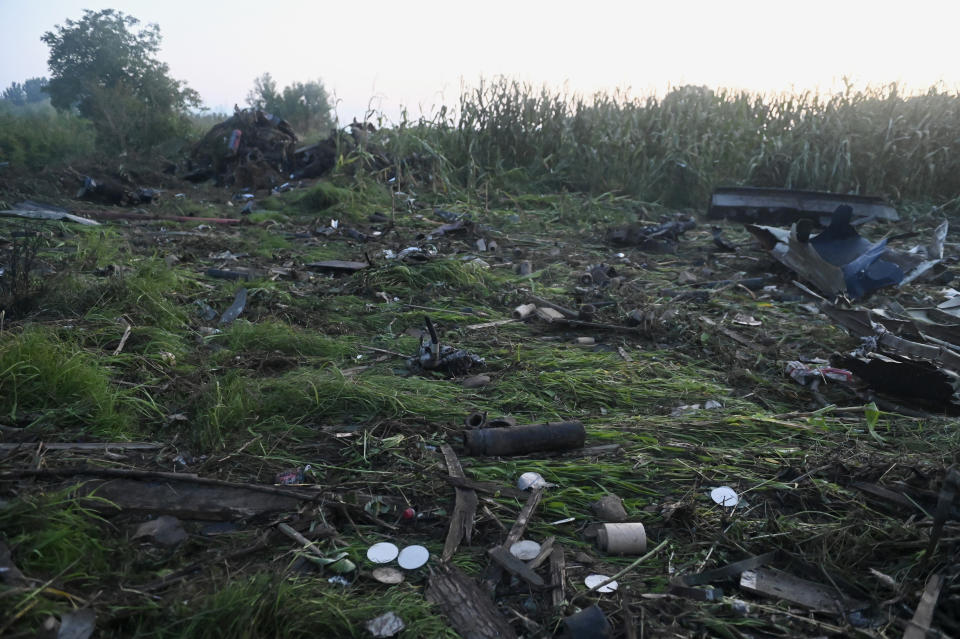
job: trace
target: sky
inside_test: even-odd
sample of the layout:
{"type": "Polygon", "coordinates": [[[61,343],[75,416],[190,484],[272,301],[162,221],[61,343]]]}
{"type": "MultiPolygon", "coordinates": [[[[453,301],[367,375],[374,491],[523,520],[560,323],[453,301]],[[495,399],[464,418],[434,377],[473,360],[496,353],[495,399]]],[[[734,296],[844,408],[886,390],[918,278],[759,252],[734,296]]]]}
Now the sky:
{"type": "Polygon", "coordinates": [[[525,0],[362,2],[232,0],[225,2],[170,0],[0,0],[0,88],[33,76],[47,75],[47,48],[39,37],[68,18],[79,19],[85,9],[113,8],[160,27],[163,40],[160,58],[170,66],[171,75],[197,89],[207,107],[221,112],[243,104],[256,76],[269,71],[281,87],[293,82],[320,79],[337,98],[337,116],[345,123],[372,107],[396,121],[402,104],[413,117],[430,114],[442,104],[455,105],[462,86],[475,86],[481,78],[502,76],[588,95],[596,91],[630,90],[631,95],[665,94],[670,88],[690,84],[771,93],[812,90],[827,92],[840,89],[846,76],[859,86],[899,82],[917,92],[937,83],[950,90],[960,89],[960,66],[956,65],[955,30],[960,18],[960,3],[923,0],[901,2],[846,0],[791,2],[764,0],[578,2],[525,0]]]}

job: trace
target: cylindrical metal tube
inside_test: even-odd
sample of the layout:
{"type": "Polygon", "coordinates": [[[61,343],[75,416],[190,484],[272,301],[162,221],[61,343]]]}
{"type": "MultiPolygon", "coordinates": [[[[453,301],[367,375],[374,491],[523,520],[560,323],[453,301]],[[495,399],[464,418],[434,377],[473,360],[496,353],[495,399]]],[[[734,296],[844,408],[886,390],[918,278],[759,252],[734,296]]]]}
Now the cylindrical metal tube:
{"type": "Polygon", "coordinates": [[[585,440],[585,429],[581,422],[557,422],[522,426],[510,428],[488,428],[464,431],[464,444],[469,455],[519,455],[533,452],[569,450],[582,447],[585,440]]]}
{"type": "Polygon", "coordinates": [[[614,554],[640,554],[646,551],[647,541],[644,527],[642,523],[606,523],[601,526],[597,532],[597,545],[603,551],[614,554]]]}
{"type": "Polygon", "coordinates": [[[465,425],[470,429],[474,429],[483,427],[487,420],[486,412],[473,412],[465,418],[465,425]]]}

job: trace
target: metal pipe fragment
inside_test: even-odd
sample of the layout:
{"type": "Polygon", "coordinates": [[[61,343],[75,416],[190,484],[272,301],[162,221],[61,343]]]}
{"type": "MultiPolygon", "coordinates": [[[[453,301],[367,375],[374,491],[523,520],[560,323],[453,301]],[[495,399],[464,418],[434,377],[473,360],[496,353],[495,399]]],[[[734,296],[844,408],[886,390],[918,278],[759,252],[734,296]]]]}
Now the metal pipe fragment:
{"type": "Polygon", "coordinates": [[[482,427],[487,423],[487,417],[485,412],[473,412],[465,418],[465,425],[470,429],[474,429],[482,427]]]}
{"type": "Polygon", "coordinates": [[[463,435],[465,447],[469,455],[519,455],[533,452],[570,450],[582,447],[585,441],[585,430],[582,423],[573,421],[529,425],[509,428],[485,428],[465,431],[463,435]]]}

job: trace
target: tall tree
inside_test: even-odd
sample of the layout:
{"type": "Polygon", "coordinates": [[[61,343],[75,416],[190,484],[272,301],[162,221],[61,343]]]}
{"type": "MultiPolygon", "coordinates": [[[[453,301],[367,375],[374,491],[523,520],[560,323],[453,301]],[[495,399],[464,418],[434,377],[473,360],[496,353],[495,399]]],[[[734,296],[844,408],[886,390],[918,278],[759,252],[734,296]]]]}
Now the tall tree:
{"type": "Polygon", "coordinates": [[[328,93],[321,81],[295,82],[280,91],[276,82],[268,72],[254,79],[254,88],[248,93],[247,102],[249,106],[269,112],[288,121],[298,132],[305,133],[311,131],[326,131],[334,124],[331,115],[332,109],[328,93]]]}
{"type": "Polygon", "coordinates": [[[137,29],[138,19],[118,11],[106,9],[97,12],[86,10],[80,21],[69,20],[43,35],[42,39],[50,48],[48,63],[52,76],[46,89],[54,107],[63,110],[75,110],[92,121],[97,130],[99,143],[106,147],[123,149],[151,146],[176,133],[188,108],[199,105],[199,95],[183,83],[170,77],[168,66],[157,59],[161,39],[159,27],[153,23],[137,29]]]}

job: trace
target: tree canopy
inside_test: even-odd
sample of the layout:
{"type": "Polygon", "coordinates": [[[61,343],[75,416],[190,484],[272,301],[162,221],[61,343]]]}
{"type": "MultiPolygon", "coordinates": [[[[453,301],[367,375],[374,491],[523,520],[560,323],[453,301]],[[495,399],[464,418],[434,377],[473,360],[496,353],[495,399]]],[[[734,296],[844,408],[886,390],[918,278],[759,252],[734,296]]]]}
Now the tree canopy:
{"type": "Polygon", "coordinates": [[[100,144],[124,149],[155,144],[176,133],[180,118],[189,107],[200,105],[199,95],[183,83],[170,77],[168,66],[157,59],[161,40],[159,27],[153,23],[140,27],[136,18],[111,9],[96,11],[86,10],[80,20],[68,20],[40,38],[51,48],[48,60],[51,76],[47,89],[54,107],[61,110],[74,110],[94,123],[100,144]]]}
{"type": "Polygon", "coordinates": [[[47,99],[48,95],[44,90],[48,83],[47,77],[34,77],[26,80],[22,83],[12,82],[10,86],[4,90],[0,96],[0,100],[5,101],[17,106],[41,102],[47,99]]]}
{"type": "Polygon", "coordinates": [[[332,107],[328,94],[321,81],[296,82],[280,90],[269,72],[254,79],[254,88],[248,93],[247,102],[251,107],[269,112],[288,121],[296,131],[303,133],[311,131],[326,131],[334,124],[331,115],[332,107]]]}

